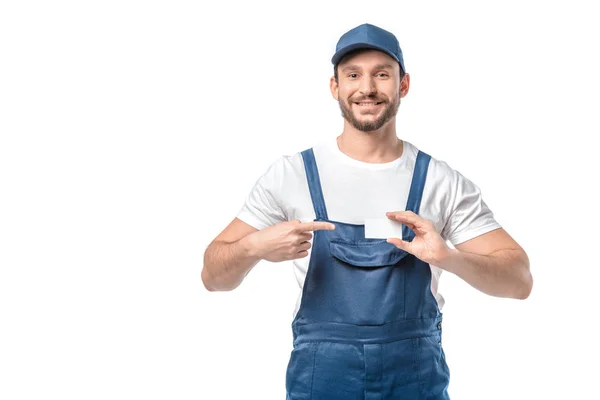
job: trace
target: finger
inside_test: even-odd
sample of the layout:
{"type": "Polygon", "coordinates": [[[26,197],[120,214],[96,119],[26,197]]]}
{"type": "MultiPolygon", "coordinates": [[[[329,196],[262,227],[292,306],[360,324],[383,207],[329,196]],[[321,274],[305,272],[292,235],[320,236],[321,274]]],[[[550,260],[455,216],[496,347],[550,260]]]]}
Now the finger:
{"type": "Polygon", "coordinates": [[[386,212],[386,216],[392,219],[396,219],[409,222],[414,223],[420,220],[422,218],[419,216],[411,211],[397,211],[395,212],[386,212]]]}
{"type": "Polygon", "coordinates": [[[409,251],[410,246],[410,242],[407,242],[402,240],[398,238],[388,238],[386,241],[405,251],[409,251]]]}
{"type": "Polygon", "coordinates": [[[298,235],[298,243],[305,242],[303,241],[308,241],[312,239],[313,235],[311,232],[303,232],[298,235]]]}
{"type": "Polygon", "coordinates": [[[311,248],[311,243],[306,241],[307,242],[303,242],[298,245],[298,251],[302,251],[307,250],[311,248]]]}
{"type": "Polygon", "coordinates": [[[406,220],[406,218],[398,217],[397,218],[394,212],[394,214],[390,213],[386,213],[387,218],[394,221],[400,222],[405,225],[414,230],[415,229],[415,225],[412,223],[406,220]]]}
{"type": "Polygon", "coordinates": [[[420,216],[412,211],[410,210],[406,210],[404,211],[400,211],[386,212],[386,216],[404,216],[415,217],[420,218],[420,216]]]}
{"type": "Polygon", "coordinates": [[[308,251],[304,250],[305,251],[301,251],[296,254],[297,258],[303,258],[307,256],[308,255],[308,251]]]}
{"type": "Polygon", "coordinates": [[[311,222],[307,222],[299,224],[296,228],[297,230],[307,232],[305,231],[327,230],[333,230],[335,229],[335,225],[331,223],[322,221],[309,221],[311,222]]]}
{"type": "Polygon", "coordinates": [[[300,246],[304,246],[307,243],[311,243],[310,241],[306,241],[301,239],[300,240],[294,243],[294,245],[296,248],[300,248],[300,246]]]}
{"type": "Polygon", "coordinates": [[[419,227],[423,225],[425,221],[423,218],[411,211],[400,211],[398,212],[389,212],[385,215],[390,219],[391,219],[407,224],[411,224],[414,226],[419,227]]]}

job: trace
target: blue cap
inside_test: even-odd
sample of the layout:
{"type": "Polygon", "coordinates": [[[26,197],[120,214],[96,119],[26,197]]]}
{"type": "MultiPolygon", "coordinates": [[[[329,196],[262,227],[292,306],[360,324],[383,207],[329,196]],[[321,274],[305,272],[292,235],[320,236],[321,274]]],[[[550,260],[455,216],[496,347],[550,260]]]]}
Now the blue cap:
{"type": "Polygon", "coordinates": [[[341,36],[336,46],[336,51],[331,61],[336,66],[342,58],[349,53],[355,50],[362,49],[373,49],[381,51],[387,54],[396,60],[400,65],[403,72],[406,72],[404,65],[402,52],[397,39],[392,33],[371,24],[363,24],[352,29],[341,36]]]}

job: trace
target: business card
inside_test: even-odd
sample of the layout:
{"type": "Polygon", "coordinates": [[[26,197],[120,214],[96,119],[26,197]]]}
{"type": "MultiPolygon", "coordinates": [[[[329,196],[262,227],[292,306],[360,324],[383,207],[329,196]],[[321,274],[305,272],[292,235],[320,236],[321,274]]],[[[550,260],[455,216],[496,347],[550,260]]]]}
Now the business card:
{"type": "Polygon", "coordinates": [[[365,238],[377,238],[381,239],[394,238],[402,238],[402,230],[403,224],[398,221],[393,220],[386,218],[367,218],[364,223],[365,227],[365,238]]]}

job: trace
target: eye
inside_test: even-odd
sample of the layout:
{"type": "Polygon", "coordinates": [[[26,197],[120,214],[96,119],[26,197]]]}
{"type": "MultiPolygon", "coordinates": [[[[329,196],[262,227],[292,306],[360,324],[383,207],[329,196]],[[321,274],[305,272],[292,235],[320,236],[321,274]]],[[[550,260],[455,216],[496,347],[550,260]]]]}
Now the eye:
{"type": "Polygon", "coordinates": [[[382,72],[378,74],[378,76],[386,78],[390,76],[386,73],[382,72]]]}
{"type": "Polygon", "coordinates": [[[353,78],[353,79],[357,77],[358,75],[356,73],[352,73],[348,75],[349,78],[353,78]]]}

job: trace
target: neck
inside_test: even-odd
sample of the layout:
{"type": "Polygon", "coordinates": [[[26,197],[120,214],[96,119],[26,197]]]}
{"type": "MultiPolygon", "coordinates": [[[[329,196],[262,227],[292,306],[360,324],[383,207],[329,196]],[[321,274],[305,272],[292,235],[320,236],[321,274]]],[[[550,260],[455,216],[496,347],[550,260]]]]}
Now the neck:
{"type": "Polygon", "coordinates": [[[337,137],[337,144],[340,151],[352,158],[361,161],[371,163],[385,163],[393,161],[401,156],[403,151],[403,141],[396,136],[395,123],[395,118],[393,118],[379,129],[375,131],[366,132],[357,130],[344,119],[344,129],[341,135],[337,137]]]}

